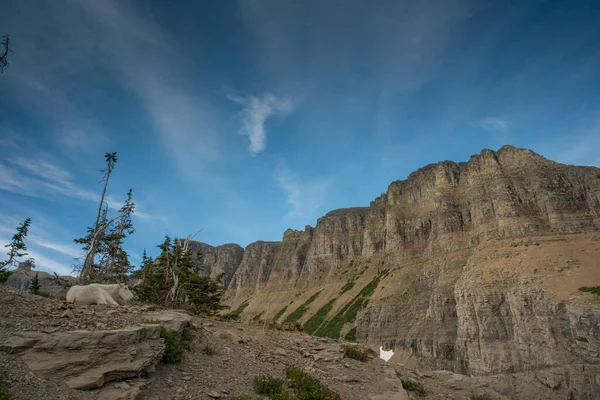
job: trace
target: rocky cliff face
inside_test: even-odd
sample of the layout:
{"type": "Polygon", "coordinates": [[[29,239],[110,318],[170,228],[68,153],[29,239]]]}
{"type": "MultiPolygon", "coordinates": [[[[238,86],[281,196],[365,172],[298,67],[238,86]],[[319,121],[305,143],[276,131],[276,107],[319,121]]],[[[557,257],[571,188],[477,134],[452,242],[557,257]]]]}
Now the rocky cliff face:
{"type": "MultiPolygon", "coordinates": [[[[59,296],[65,296],[67,289],[59,285],[52,279],[53,275],[43,271],[28,270],[20,268],[17,268],[11,275],[7,283],[9,286],[19,290],[28,291],[32,280],[37,272],[40,284],[40,292],[47,294],[59,296]]],[[[62,276],[61,278],[67,281],[74,281],[74,278],[70,276],[62,276]]]]}
{"type": "Polygon", "coordinates": [[[227,244],[215,247],[200,242],[190,241],[190,249],[195,252],[201,254],[201,260],[198,260],[199,264],[202,265],[204,274],[214,279],[221,274],[223,274],[224,284],[228,287],[234,273],[241,261],[245,250],[240,246],[236,244],[227,244]]]}
{"type": "Polygon", "coordinates": [[[227,300],[234,308],[244,303],[242,316],[247,319],[257,316],[306,323],[312,332],[325,336],[346,338],[394,348],[400,354],[417,358],[420,363],[435,367],[478,374],[537,370],[576,363],[599,364],[600,308],[593,295],[577,292],[578,287],[600,285],[600,168],[560,165],[528,150],[505,146],[498,151],[484,150],[463,164],[446,161],[427,166],[413,173],[405,180],[393,182],[385,193],[365,207],[331,211],[304,231],[286,231],[281,242],[255,242],[246,248],[239,264],[220,267],[234,272],[228,285],[227,300]]]}

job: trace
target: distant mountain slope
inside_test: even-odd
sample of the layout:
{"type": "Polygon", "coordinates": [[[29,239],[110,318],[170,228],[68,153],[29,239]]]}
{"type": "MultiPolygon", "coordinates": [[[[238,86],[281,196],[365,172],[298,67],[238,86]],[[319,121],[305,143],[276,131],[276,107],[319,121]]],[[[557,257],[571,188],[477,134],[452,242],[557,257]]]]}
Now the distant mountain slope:
{"type": "MultiPolygon", "coordinates": [[[[393,182],[370,206],[331,211],[303,231],[286,231],[281,242],[254,242],[244,249],[239,264],[219,264],[218,270],[235,271],[228,285],[227,302],[240,312],[243,319],[275,319],[303,324],[305,329],[316,335],[345,338],[395,348],[395,359],[413,359],[432,367],[477,374],[544,369],[576,364],[596,365],[600,364],[600,302],[591,294],[578,292],[580,286],[600,286],[600,168],[561,165],[526,149],[505,146],[497,151],[485,150],[462,163],[445,161],[419,169],[405,180],[393,182]]],[[[207,259],[206,270],[214,268],[207,259]]]]}
{"type": "MultiPolygon", "coordinates": [[[[44,293],[57,295],[66,294],[66,290],[57,284],[50,278],[54,276],[44,271],[38,271],[33,270],[29,271],[22,269],[17,269],[10,277],[7,283],[10,286],[17,289],[25,291],[29,290],[31,280],[37,272],[40,282],[40,291],[44,293]]],[[[61,277],[70,280],[75,280],[75,278],[68,276],[61,277]]]]}

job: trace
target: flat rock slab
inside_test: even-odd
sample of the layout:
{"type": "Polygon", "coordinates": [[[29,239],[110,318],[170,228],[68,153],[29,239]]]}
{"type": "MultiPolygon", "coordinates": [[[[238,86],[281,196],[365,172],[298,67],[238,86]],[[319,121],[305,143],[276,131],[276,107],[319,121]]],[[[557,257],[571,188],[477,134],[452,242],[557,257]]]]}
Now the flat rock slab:
{"type": "Polygon", "coordinates": [[[409,400],[409,396],[408,395],[404,389],[400,389],[402,390],[387,392],[382,394],[371,396],[368,398],[371,400],[409,400]]]}
{"type": "Polygon", "coordinates": [[[7,339],[0,349],[12,353],[20,353],[27,366],[33,371],[50,378],[63,380],[69,387],[82,390],[101,388],[106,382],[138,376],[153,369],[162,357],[164,349],[163,340],[160,336],[160,325],[144,325],[120,330],[102,331],[78,331],[46,333],[40,332],[20,332],[7,339]]]}
{"type": "Polygon", "coordinates": [[[191,324],[192,318],[186,311],[180,310],[165,310],[163,311],[158,311],[146,312],[145,317],[147,322],[155,323],[159,323],[166,328],[177,333],[181,334],[185,328],[191,324]]]}

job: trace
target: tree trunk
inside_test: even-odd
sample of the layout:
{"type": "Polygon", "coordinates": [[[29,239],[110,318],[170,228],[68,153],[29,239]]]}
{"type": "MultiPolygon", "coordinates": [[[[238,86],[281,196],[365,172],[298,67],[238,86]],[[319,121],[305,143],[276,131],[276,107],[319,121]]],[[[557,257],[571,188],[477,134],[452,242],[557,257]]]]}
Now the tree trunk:
{"type": "MultiPolygon", "coordinates": [[[[86,257],[79,277],[79,281],[86,278],[90,273],[94,260],[96,252],[97,242],[95,240],[99,231],[100,221],[104,204],[104,200],[106,193],[109,180],[112,170],[111,164],[109,162],[106,175],[104,188],[101,197],[98,211],[96,220],[94,226],[94,233],[92,239],[90,243],[90,248],[86,257]]],[[[107,228],[105,224],[103,230],[107,228]]],[[[103,221],[103,225],[106,220],[103,221]]]]}

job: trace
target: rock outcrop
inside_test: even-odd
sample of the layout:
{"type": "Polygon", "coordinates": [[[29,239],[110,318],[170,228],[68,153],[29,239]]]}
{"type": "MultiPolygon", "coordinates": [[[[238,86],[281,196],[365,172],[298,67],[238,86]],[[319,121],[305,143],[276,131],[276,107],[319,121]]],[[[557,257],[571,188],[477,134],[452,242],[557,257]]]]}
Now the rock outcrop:
{"type": "Polygon", "coordinates": [[[147,307],[128,306],[116,308],[100,305],[84,306],[70,305],[58,300],[13,291],[5,287],[0,287],[0,303],[4,304],[0,312],[0,364],[24,364],[21,373],[15,376],[20,380],[32,371],[36,377],[64,386],[62,392],[69,398],[74,398],[65,388],[87,391],[93,391],[93,397],[108,400],[122,400],[135,399],[140,390],[149,384],[151,375],[162,358],[165,347],[164,340],[161,336],[161,326],[180,334],[190,325],[192,317],[183,311],[171,310],[150,311],[147,307]]]}
{"type": "Polygon", "coordinates": [[[106,382],[139,376],[153,371],[163,354],[164,344],[160,336],[160,325],[149,325],[110,331],[78,331],[50,333],[38,332],[21,332],[14,335],[1,345],[1,350],[21,354],[30,369],[47,377],[65,380],[66,384],[73,389],[86,390],[101,388],[106,382]]]}
{"type": "MultiPolygon", "coordinates": [[[[560,165],[529,150],[505,146],[497,151],[485,150],[462,163],[446,161],[427,166],[413,173],[405,180],[393,182],[385,193],[365,207],[334,210],[303,231],[286,231],[281,242],[255,242],[246,247],[239,265],[218,268],[235,272],[228,284],[227,301],[234,308],[239,308],[244,319],[276,319],[308,323],[318,335],[347,338],[395,349],[417,359],[420,364],[461,373],[492,374],[562,368],[582,362],[591,366],[599,364],[600,308],[592,295],[578,292],[578,287],[600,285],[600,271],[597,261],[600,253],[600,168],[560,165]]],[[[565,371],[562,382],[570,381],[565,371]]]]}
{"type": "MultiPolygon", "coordinates": [[[[42,271],[28,270],[21,268],[17,268],[11,275],[7,283],[9,286],[19,290],[25,291],[29,290],[29,287],[34,276],[38,274],[40,285],[40,292],[51,295],[64,295],[68,290],[54,282],[52,274],[42,271]]],[[[70,276],[61,276],[61,278],[67,281],[74,281],[74,278],[70,276]]]]}
{"type": "Polygon", "coordinates": [[[207,244],[195,241],[190,241],[190,249],[195,252],[202,255],[198,262],[201,266],[205,275],[214,279],[223,273],[224,285],[228,286],[234,274],[237,267],[240,263],[244,253],[244,249],[240,246],[236,244],[227,244],[215,247],[211,246],[207,244]]]}

